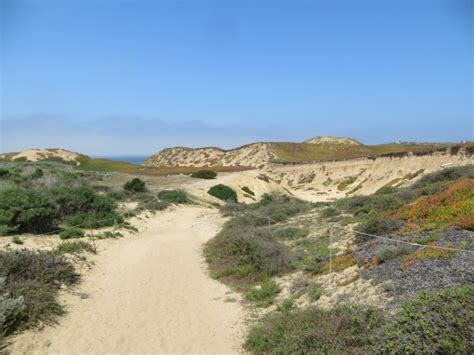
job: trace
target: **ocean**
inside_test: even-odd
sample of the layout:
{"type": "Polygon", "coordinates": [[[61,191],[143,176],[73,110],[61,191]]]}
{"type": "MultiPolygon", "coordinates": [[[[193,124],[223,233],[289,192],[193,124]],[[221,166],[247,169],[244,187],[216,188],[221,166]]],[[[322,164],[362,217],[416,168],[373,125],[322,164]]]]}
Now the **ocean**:
{"type": "Polygon", "coordinates": [[[99,157],[96,158],[98,158],[111,159],[109,160],[122,161],[129,162],[135,164],[143,164],[144,162],[148,157],[149,156],[103,156],[99,157]]]}

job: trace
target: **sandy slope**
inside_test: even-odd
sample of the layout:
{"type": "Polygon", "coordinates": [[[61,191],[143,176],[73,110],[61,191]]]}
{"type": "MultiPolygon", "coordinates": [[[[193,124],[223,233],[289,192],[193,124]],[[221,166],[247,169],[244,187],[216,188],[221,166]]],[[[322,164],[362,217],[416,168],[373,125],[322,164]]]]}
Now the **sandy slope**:
{"type": "Polygon", "coordinates": [[[207,276],[200,250],[204,242],[215,235],[222,222],[217,211],[198,207],[182,207],[161,213],[149,220],[145,231],[137,235],[110,242],[96,258],[96,266],[87,274],[75,293],[66,295],[64,300],[69,312],[56,327],[47,327],[41,331],[30,331],[16,337],[11,348],[12,353],[59,353],[63,354],[126,353],[226,353],[239,351],[244,329],[243,321],[245,317],[239,303],[225,302],[230,295],[228,288],[207,276]],[[88,298],[80,297],[81,292],[87,294],[88,298]]]}

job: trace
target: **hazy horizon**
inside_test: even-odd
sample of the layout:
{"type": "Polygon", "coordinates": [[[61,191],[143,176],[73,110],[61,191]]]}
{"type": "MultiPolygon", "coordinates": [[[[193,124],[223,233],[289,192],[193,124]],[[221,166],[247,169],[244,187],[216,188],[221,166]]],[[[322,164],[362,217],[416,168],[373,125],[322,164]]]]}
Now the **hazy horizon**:
{"type": "Polygon", "coordinates": [[[187,2],[165,1],[75,1],[3,0],[0,7],[1,37],[0,92],[0,152],[16,151],[32,148],[58,147],[96,156],[149,155],[169,146],[218,146],[227,149],[258,141],[302,141],[321,135],[352,137],[366,144],[406,141],[435,142],[474,140],[473,69],[472,43],[473,9],[471,1],[304,1],[227,2],[207,1],[187,2]]]}

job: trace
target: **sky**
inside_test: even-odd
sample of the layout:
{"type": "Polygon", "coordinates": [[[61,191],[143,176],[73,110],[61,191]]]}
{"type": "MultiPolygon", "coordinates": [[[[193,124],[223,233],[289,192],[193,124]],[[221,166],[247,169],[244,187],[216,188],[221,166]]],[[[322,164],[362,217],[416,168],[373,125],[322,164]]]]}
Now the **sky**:
{"type": "Polygon", "coordinates": [[[430,142],[474,140],[473,65],[473,2],[460,0],[286,1],[256,0],[252,1],[68,0],[0,0],[0,151],[17,151],[29,148],[60,147],[93,155],[147,155],[169,146],[218,146],[229,148],[256,141],[302,141],[318,135],[349,136],[368,144],[386,143],[400,140],[430,142]]]}

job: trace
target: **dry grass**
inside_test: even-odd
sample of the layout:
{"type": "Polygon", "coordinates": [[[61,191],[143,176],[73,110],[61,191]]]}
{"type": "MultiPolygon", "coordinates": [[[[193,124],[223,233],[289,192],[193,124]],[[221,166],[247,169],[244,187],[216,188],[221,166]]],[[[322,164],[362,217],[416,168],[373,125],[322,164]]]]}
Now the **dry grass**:
{"type": "Polygon", "coordinates": [[[270,144],[272,152],[278,157],[275,161],[284,163],[287,162],[320,161],[341,160],[367,157],[402,156],[410,152],[419,155],[431,154],[437,151],[444,151],[448,148],[457,147],[461,146],[466,148],[473,147],[474,143],[471,142],[460,145],[450,144],[385,144],[369,146],[365,145],[323,144],[295,143],[274,142],[270,144]]]}
{"type": "MultiPolygon", "coordinates": [[[[81,161],[81,165],[76,169],[91,171],[110,172],[115,172],[135,175],[156,176],[160,176],[184,174],[189,174],[203,170],[203,167],[188,167],[184,166],[176,167],[161,167],[159,168],[142,166],[122,161],[117,161],[106,159],[86,159],[81,161]]],[[[236,172],[250,170],[254,168],[243,166],[210,166],[204,168],[217,172],[236,172]]]]}

